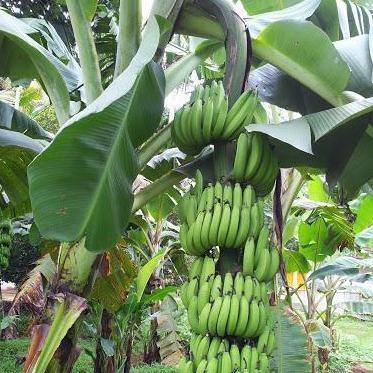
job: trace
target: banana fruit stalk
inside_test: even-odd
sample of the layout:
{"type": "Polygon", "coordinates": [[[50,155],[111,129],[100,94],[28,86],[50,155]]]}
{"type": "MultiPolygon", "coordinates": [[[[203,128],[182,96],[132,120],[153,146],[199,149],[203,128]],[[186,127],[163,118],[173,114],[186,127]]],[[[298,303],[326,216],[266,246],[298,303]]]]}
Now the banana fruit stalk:
{"type": "Polygon", "coordinates": [[[278,250],[271,242],[269,229],[265,221],[263,197],[271,192],[279,171],[278,161],[267,139],[263,134],[242,132],[244,126],[250,124],[258,103],[256,95],[252,92],[245,91],[228,111],[228,101],[221,82],[212,82],[211,86],[197,87],[192,96],[190,103],[177,112],[171,128],[174,142],[186,154],[197,155],[206,145],[234,141],[236,145],[232,173],[223,180],[205,181],[201,170],[196,170],[194,187],[182,197],[177,207],[180,223],[179,240],[186,253],[194,257],[189,269],[188,279],[180,286],[180,298],[187,311],[189,323],[193,333],[190,343],[190,354],[179,362],[179,371],[183,373],[205,372],[214,373],[236,372],[259,373],[270,372],[270,361],[276,342],[269,302],[270,283],[274,278],[279,268],[280,258],[278,250]],[[220,269],[228,267],[220,262],[227,257],[221,255],[225,250],[228,260],[230,255],[235,256],[235,264],[231,272],[221,273],[220,269]]]}

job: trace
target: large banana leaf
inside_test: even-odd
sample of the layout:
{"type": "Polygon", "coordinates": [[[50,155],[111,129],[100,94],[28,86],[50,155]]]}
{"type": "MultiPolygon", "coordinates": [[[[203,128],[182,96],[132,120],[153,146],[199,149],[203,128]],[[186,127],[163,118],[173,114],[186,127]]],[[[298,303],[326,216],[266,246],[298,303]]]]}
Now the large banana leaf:
{"type": "Polygon", "coordinates": [[[30,205],[26,170],[28,165],[34,157],[44,149],[44,144],[40,141],[29,137],[21,133],[5,129],[0,129],[0,183],[2,190],[6,194],[6,198],[0,193],[0,207],[3,213],[8,216],[12,216],[30,211],[30,205]]]}
{"type": "MultiPolygon", "coordinates": [[[[256,131],[268,134],[270,136],[283,167],[292,167],[301,165],[325,168],[329,184],[334,183],[342,176],[346,189],[356,188],[356,183],[353,185],[345,182],[351,179],[346,176],[349,171],[347,166],[354,151],[364,139],[364,134],[372,118],[373,106],[373,97],[317,113],[308,115],[294,120],[276,125],[253,124],[246,127],[249,132],[256,131]]],[[[364,158],[354,161],[355,163],[359,161],[360,172],[359,187],[373,177],[371,161],[372,147],[364,154],[364,158]]]]}
{"type": "Polygon", "coordinates": [[[71,119],[55,138],[51,144],[29,167],[30,194],[36,223],[43,236],[62,241],[74,241],[86,235],[86,249],[93,251],[103,251],[112,247],[118,240],[127,224],[133,202],[132,183],[137,174],[137,160],[135,149],[151,136],[158,125],[163,111],[164,91],[164,77],[162,69],[151,60],[156,51],[161,33],[166,23],[159,18],[152,18],[149,22],[152,26],[145,35],[138,51],[128,68],[91,104],[84,110],[71,119]]]}
{"type": "Polygon", "coordinates": [[[278,11],[285,8],[285,9],[303,1],[300,0],[265,0],[267,1],[259,0],[240,0],[240,1],[249,15],[254,15],[278,11]]]}
{"type": "MultiPolygon", "coordinates": [[[[313,272],[309,277],[309,279],[323,279],[328,276],[337,276],[342,277],[347,279],[351,279],[355,278],[359,275],[370,274],[370,278],[373,270],[373,259],[360,259],[352,257],[346,256],[342,256],[330,260],[322,265],[322,266],[313,272]]],[[[364,278],[365,281],[369,278],[364,278]]]]}
{"type": "Polygon", "coordinates": [[[315,11],[319,7],[321,0],[305,0],[301,1],[297,1],[297,3],[287,7],[286,8],[263,13],[248,17],[246,22],[249,29],[251,37],[256,37],[265,27],[277,21],[284,20],[298,20],[302,21],[310,17],[315,11]]]}
{"type": "Polygon", "coordinates": [[[275,371],[279,373],[288,373],[292,372],[301,373],[307,373],[311,371],[311,368],[308,361],[307,338],[304,330],[300,324],[295,322],[280,309],[277,309],[275,314],[276,326],[275,331],[277,348],[274,352],[274,359],[273,359],[275,371]]]}
{"type": "Polygon", "coordinates": [[[4,11],[0,10],[0,48],[1,52],[0,67],[0,75],[9,77],[13,80],[29,78],[30,79],[37,78],[41,80],[45,87],[53,103],[60,123],[65,122],[69,117],[69,92],[65,81],[61,73],[68,68],[65,65],[27,34],[32,32],[32,28],[20,20],[8,14],[4,11]]]}
{"type": "Polygon", "coordinates": [[[258,57],[276,66],[319,95],[328,102],[335,106],[339,106],[343,102],[340,96],[347,84],[349,79],[350,73],[348,66],[342,59],[326,34],[310,22],[288,20],[275,22],[263,30],[253,41],[253,53],[258,57]]]}
{"type": "MultiPolygon", "coordinates": [[[[329,108],[331,106],[319,96],[321,96],[317,86],[314,93],[304,85],[303,81],[298,81],[279,69],[272,65],[266,64],[253,71],[250,75],[249,80],[249,86],[258,90],[259,96],[262,100],[290,110],[304,114],[308,114],[329,108]]],[[[346,90],[355,92],[365,97],[369,97],[373,96],[373,85],[371,79],[373,66],[369,52],[370,51],[368,35],[362,35],[349,39],[335,42],[334,45],[341,57],[347,64],[351,71],[351,75],[346,90]]],[[[331,70],[333,65],[328,65],[331,70]]]]}

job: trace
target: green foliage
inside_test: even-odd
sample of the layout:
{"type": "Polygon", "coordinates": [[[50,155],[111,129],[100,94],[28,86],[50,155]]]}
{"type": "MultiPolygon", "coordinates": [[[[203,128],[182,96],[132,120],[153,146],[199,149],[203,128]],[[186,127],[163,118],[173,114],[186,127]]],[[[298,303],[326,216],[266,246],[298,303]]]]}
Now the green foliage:
{"type": "Polygon", "coordinates": [[[350,373],[353,365],[362,361],[373,361],[373,322],[365,322],[348,319],[338,320],[336,324],[336,328],[339,335],[339,342],[336,350],[330,353],[328,366],[330,373],[350,373]]]}
{"type": "Polygon", "coordinates": [[[32,118],[37,122],[39,123],[41,127],[50,132],[56,134],[59,128],[59,125],[55,111],[53,107],[54,106],[48,106],[38,110],[37,110],[32,114],[32,118]]]}
{"type": "Polygon", "coordinates": [[[176,373],[177,369],[174,367],[164,365],[160,364],[155,364],[151,365],[140,365],[133,368],[132,367],[131,373],[176,373]]]}

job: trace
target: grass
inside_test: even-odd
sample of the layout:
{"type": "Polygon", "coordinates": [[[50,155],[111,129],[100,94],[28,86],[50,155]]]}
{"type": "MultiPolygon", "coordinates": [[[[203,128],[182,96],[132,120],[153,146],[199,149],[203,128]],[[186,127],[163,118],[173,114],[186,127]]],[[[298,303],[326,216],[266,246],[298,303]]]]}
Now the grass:
{"type": "Polygon", "coordinates": [[[351,372],[353,366],[359,364],[363,366],[370,371],[373,370],[373,322],[367,322],[346,318],[340,320],[336,323],[339,339],[339,346],[338,350],[330,354],[329,367],[330,373],[347,373],[351,372]]]}

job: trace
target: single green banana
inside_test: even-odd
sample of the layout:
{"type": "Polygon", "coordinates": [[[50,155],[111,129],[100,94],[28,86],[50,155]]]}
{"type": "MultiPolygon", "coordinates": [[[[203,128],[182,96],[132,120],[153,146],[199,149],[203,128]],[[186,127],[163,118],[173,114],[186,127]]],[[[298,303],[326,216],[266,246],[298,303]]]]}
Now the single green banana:
{"type": "Polygon", "coordinates": [[[224,206],[221,219],[219,226],[218,237],[217,242],[220,247],[223,247],[225,243],[228,231],[230,225],[231,213],[231,209],[229,203],[225,203],[224,206]]]}
{"type": "Polygon", "coordinates": [[[196,87],[196,88],[193,92],[192,96],[191,97],[191,102],[194,102],[199,99],[202,99],[204,93],[204,89],[202,85],[200,85],[196,87]]]}
{"type": "Polygon", "coordinates": [[[226,334],[230,336],[234,335],[234,333],[236,328],[239,312],[239,297],[236,295],[232,295],[229,313],[226,330],[226,334]]]}
{"type": "Polygon", "coordinates": [[[222,216],[223,208],[221,203],[216,203],[214,207],[211,223],[209,231],[209,245],[212,246],[216,246],[218,243],[218,236],[219,228],[222,216]]]}
{"type": "Polygon", "coordinates": [[[235,183],[235,185],[233,191],[233,206],[236,206],[240,208],[242,207],[242,201],[243,197],[241,185],[239,183],[235,183]]]}
{"type": "Polygon", "coordinates": [[[204,248],[208,248],[209,246],[209,232],[211,227],[212,217],[212,212],[210,211],[206,211],[203,222],[201,232],[201,239],[202,247],[204,248]]]}
{"type": "Polygon", "coordinates": [[[254,240],[251,236],[246,242],[244,249],[243,262],[243,275],[247,275],[252,276],[254,275],[255,252],[255,244],[254,240]]]}
{"type": "Polygon", "coordinates": [[[186,238],[186,246],[187,252],[191,255],[199,256],[199,252],[195,247],[193,242],[194,230],[194,229],[196,226],[195,221],[189,228],[186,238]]]}
{"type": "Polygon", "coordinates": [[[221,342],[221,339],[217,337],[213,337],[210,343],[209,352],[208,350],[207,359],[209,361],[214,358],[216,358],[218,353],[221,342]]]}
{"type": "Polygon", "coordinates": [[[200,286],[206,282],[208,282],[209,278],[215,274],[215,264],[214,259],[207,256],[205,256],[203,262],[200,279],[200,286]]]}
{"type": "Polygon", "coordinates": [[[217,335],[221,337],[223,337],[225,334],[228,318],[230,310],[231,299],[231,295],[225,295],[223,299],[222,305],[220,310],[217,325],[217,335]]]}
{"type": "Polygon", "coordinates": [[[188,308],[189,303],[188,294],[187,292],[189,283],[187,282],[185,282],[180,288],[180,296],[183,304],[186,309],[188,308]]]}
{"type": "Polygon", "coordinates": [[[257,348],[258,354],[261,354],[265,349],[266,344],[267,346],[270,331],[270,327],[267,325],[264,330],[262,334],[260,334],[258,340],[257,344],[257,348]]]}
{"type": "Polygon", "coordinates": [[[202,360],[201,360],[196,370],[196,373],[202,373],[206,372],[207,365],[207,361],[208,360],[204,359],[202,360]]]}
{"type": "Polygon", "coordinates": [[[226,123],[224,127],[223,133],[221,135],[222,138],[227,139],[242,125],[246,115],[246,113],[244,109],[247,104],[248,97],[250,96],[250,91],[245,91],[237,100],[229,111],[226,118],[226,123]]]}
{"type": "Polygon", "coordinates": [[[196,199],[198,202],[201,198],[203,191],[203,186],[204,182],[203,180],[203,176],[200,170],[198,168],[195,175],[195,179],[194,194],[196,199]]]}
{"type": "Polygon", "coordinates": [[[233,203],[233,192],[232,185],[230,184],[226,184],[223,189],[223,201],[224,203],[228,203],[231,207],[233,203]]]}
{"type": "Polygon", "coordinates": [[[258,280],[259,281],[263,281],[266,279],[268,271],[270,264],[270,254],[268,249],[264,249],[260,254],[258,260],[258,264],[255,270],[255,276],[258,280]]]}
{"type": "Polygon", "coordinates": [[[245,331],[247,327],[249,319],[249,303],[246,297],[241,297],[240,302],[239,313],[236,328],[234,334],[235,336],[239,336],[241,337],[245,336],[245,331]]]}
{"type": "Polygon", "coordinates": [[[218,371],[218,359],[215,357],[211,359],[208,359],[208,362],[207,367],[205,372],[208,373],[217,373],[218,371]]]}
{"type": "Polygon", "coordinates": [[[251,209],[250,222],[250,235],[256,239],[258,236],[261,228],[260,227],[261,218],[260,215],[260,208],[258,200],[252,207],[251,209]]]}
{"type": "Polygon", "coordinates": [[[244,179],[246,167],[246,163],[248,158],[249,150],[249,144],[248,139],[246,133],[241,133],[237,141],[235,157],[233,167],[233,171],[232,175],[235,181],[242,182],[244,179]]]}
{"type": "Polygon", "coordinates": [[[189,146],[193,146],[194,142],[190,124],[190,118],[191,118],[190,114],[191,110],[190,106],[184,106],[182,110],[181,119],[181,129],[183,136],[184,139],[186,140],[185,145],[189,146]]]}
{"type": "Polygon", "coordinates": [[[227,272],[224,277],[223,291],[223,295],[232,295],[233,293],[233,285],[234,283],[232,274],[229,272],[227,272]]]}
{"type": "Polygon", "coordinates": [[[259,357],[259,369],[261,373],[268,373],[269,371],[269,361],[267,355],[265,353],[261,353],[259,357]]]}
{"type": "Polygon", "coordinates": [[[211,309],[208,321],[208,328],[210,335],[216,335],[217,333],[217,324],[220,310],[222,305],[223,299],[222,297],[218,297],[214,302],[211,309]]]}
{"type": "Polygon", "coordinates": [[[205,282],[203,283],[202,283],[199,289],[198,296],[198,314],[200,315],[204,306],[209,302],[210,296],[209,282],[205,282]]]}
{"type": "Polygon", "coordinates": [[[234,279],[234,292],[238,297],[240,299],[243,293],[244,287],[244,278],[241,272],[237,272],[234,279]]]}
{"type": "Polygon", "coordinates": [[[184,250],[188,252],[187,243],[188,227],[186,223],[183,223],[180,227],[179,235],[179,239],[182,247],[184,250]]]}
{"type": "Polygon", "coordinates": [[[197,295],[198,293],[198,288],[199,290],[198,284],[198,280],[199,279],[195,278],[188,283],[187,294],[187,299],[190,301],[188,302],[189,304],[192,297],[197,295]]]}
{"type": "Polygon", "coordinates": [[[240,370],[240,353],[239,349],[237,345],[233,344],[232,346],[231,344],[230,355],[232,368],[231,368],[233,372],[239,372],[240,370]]]}
{"type": "Polygon", "coordinates": [[[213,124],[215,125],[216,122],[220,111],[220,109],[223,104],[225,96],[225,91],[223,85],[221,81],[220,80],[217,87],[214,91],[215,95],[214,93],[213,99],[214,107],[213,124]]]}
{"type": "Polygon", "coordinates": [[[266,142],[264,142],[262,154],[262,158],[260,162],[259,166],[253,176],[251,177],[250,182],[254,187],[254,189],[260,189],[264,183],[263,182],[265,178],[266,174],[266,173],[270,171],[269,166],[270,168],[271,156],[271,152],[266,142]]]}
{"type": "Polygon", "coordinates": [[[201,211],[198,215],[196,220],[194,224],[195,224],[195,226],[193,232],[193,245],[196,251],[202,254],[204,253],[204,249],[202,245],[201,239],[201,235],[202,227],[205,215],[205,214],[206,213],[201,211]]]}
{"type": "Polygon", "coordinates": [[[224,352],[222,355],[221,368],[221,372],[232,372],[232,367],[230,353],[228,352],[224,352]]]}
{"type": "Polygon", "coordinates": [[[238,248],[242,246],[245,241],[246,241],[250,231],[250,222],[251,208],[247,206],[243,206],[241,209],[240,214],[239,223],[237,232],[234,244],[233,245],[234,248],[238,248]]]}
{"type": "Polygon", "coordinates": [[[210,87],[209,85],[205,85],[204,89],[203,100],[204,103],[207,102],[207,101],[210,97],[210,87]]]}
{"type": "Polygon", "coordinates": [[[217,298],[222,296],[223,282],[221,276],[222,275],[219,275],[215,276],[212,286],[210,294],[210,301],[212,302],[216,300],[217,298]]]}
{"type": "Polygon", "coordinates": [[[270,251],[270,265],[268,270],[267,273],[266,281],[269,281],[273,279],[279,268],[280,260],[279,253],[277,249],[278,248],[273,247],[270,251]]]}
{"type": "Polygon", "coordinates": [[[256,300],[252,300],[250,304],[249,311],[249,319],[247,324],[246,329],[244,332],[244,336],[247,337],[253,337],[258,327],[259,319],[259,308],[258,303],[256,300]]]}
{"type": "Polygon", "coordinates": [[[251,357],[251,350],[250,346],[246,345],[242,348],[241,353],[241,363],[240,361],[241,372],[244,372],[242,371],[247,370],[247,372],[249,372],[251,357]]]}
{"type": "Polygon", "coordinates": [[[215,187],[210,183],[209,183],[207,187],[206,200],[206,211],[212,211],[214,206],[215,199],[214,198],[215,187]]]}
{"type": "Polygon", "coordinates": [[[190,326],[193,331],[198,333],[199,329],[198,309],[198,297],[194,295],[190,299],[188,309],[188,321],[190,326]]]}
{"type": "Polygon", "coordinates": [[[199,344],[201,341],[203,337],[203,336],[199,334],[194,334],[193,332],[191,339],[190,345],[190,349],[192,354],[192,357],[195,358],[196,356],[199,344]]]}
{"type": "Polygon", "coordinates": [[[251,185],[247,185],[243,192],[243,205],[246,206],[250,207],[255,203],[256,199],[255,192],[252,186],[251,185]]]}
{"type": "Polygon", "coordinates": [[[188,361],[185,366],[183,370],[183,371],[180,372],[182,373],[189,373],[193,371],[193,363],[192,361],[188,361]]]}
{"type": "Polygon", "coordinates": [[[213,127],[212,134],[214,140],[221,140],[223,136],[221,136],[225,126],[227,114],[228,112],[228,99],[226,98],[225,97],[221,105],[218,109],[219,109],[219,113],[213,127]]]}
{"type": "Polygon", "coordinates": [[[266,348],[266,353],[270,355],[273,351],[275,347],[276,343],[275,338],[275,334],[273,330],[271,330],[269,334],[268,340],[266,348]]]}
{"type": "Polygon", "coordinates": [[[204,258],[196,258],[193,262],[189,272],[189,280],[191,280],[195,278],[199,278],[201,274],[204,258]]]}
{"type": "Polygon", "coordinates": [[[207,196],[208,192],[208,188],[205,188],[202,193],[201,198],[197,201],[198,203],[197,213],[199,213],[206,210],[207,196]]]}
{"type": "Polygon", "coordinates": [[[203,337],[198,346],[197,352],[195,358],[195,363],[198,368],[199,363],[207,357],[208,349],[209,351],[210,340],[208,336],[207,335],[203,337]]]}
{"type": "Polygon", "coordinates": [[[251,150],[247,164],[245,172],[245,180],[251,180],[258,168],[260,164],[262,158],[263,146],[263,139],[261,135],[256,133],[254,133],[252,139],[252,143],[251,150]]]}
{"type": "Polygon", "coordinates": [[[259,281],[254,277],[253,279],[254,289],[254,299],[255,299],[259,302],[261,299],[261,294],[260,287],[261,289],[259,281]]]}
{"type": "Polygon", "coordinates": [[[260,286],[260,298],[266,305],[269,302],[267,290],[267,286],[265,282],[261,282],[259,288],[260,286]]]}
{"type": "Polygon", "coordinates": [[[202,100],[198,99],[194,103],[191,108],[190,116],[191,116],[190,122],[191,130],[194,142],[198,145],[200,146],[203,144],[202,131],[202,121],[203,113],[202,104],[202,100]]]}
{"type": "Polygon", "coordinates": [[[225,243],[222,245],[228,248],[230,248],[234,247],[235,240],[238,232],[241,209],[241,208],[236,205],[234,205],[231,211],[230,221],[227,233],[225,243]]]}
{"type": "Polygon", "coordinates": [[[208,334],[208,320],[212,306],[211,303],[205,303],[205,304],[200,313],[199,314],[199,325],[198,330],[200,334],[205,335],[207,332],[208,334]]]}
{"type": "Polygon", "coordinates": [[[214,195],[215,199],[214,203],[222,203],[223,201],[223,188],[222,184],[218,181],[217,181],[214,187],[214,195]]]}
{"type": "Polygon", "coordinates": [[[251,356],[250,367],[249,371],[253,373],[255,373],[259,359],[258,353],[256,347],[253,347],[251,350],[251,356]]]}
{"type": "Polygon", "coordinates": [[[248,301],[250,303],[253,297],[254,293],[254,283],[251,277],[250,276],[246,276],[245,278],[244,289],[244,296],[248,301]]]}
{"type": "Polygon", "coordinates": [[[213,123],[214,107],[213,100],[209,99],[205,104],[203,108],[204,112],[203,112],[202,133],[202,137],[205,144],[207,144],[211,141],[212,133],[211,135],[213,123]]]}
{"type": "Polygon", "coordinates": [[[258,304],[259,312],[259,316],[258,327],[254,335],[256,337],[262,334],[266,325],[267,321],[267,312],[268,312],[263,302],[259,302],[258,304]]]}

